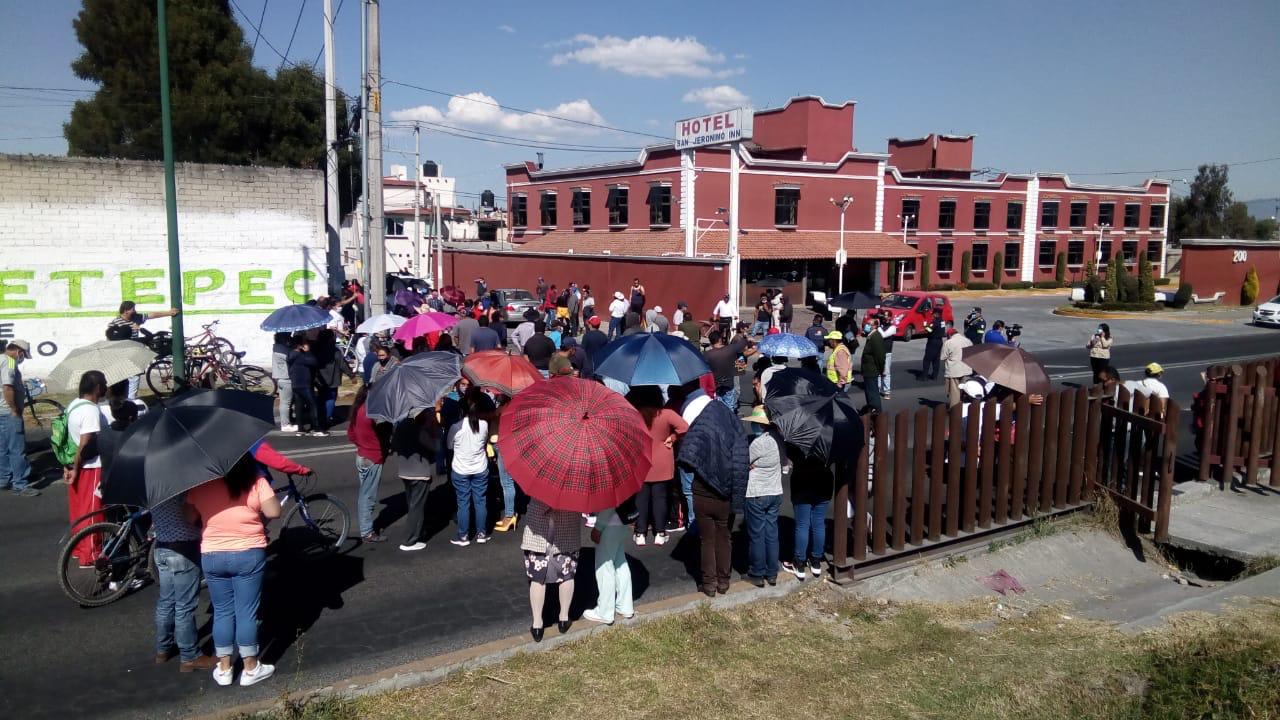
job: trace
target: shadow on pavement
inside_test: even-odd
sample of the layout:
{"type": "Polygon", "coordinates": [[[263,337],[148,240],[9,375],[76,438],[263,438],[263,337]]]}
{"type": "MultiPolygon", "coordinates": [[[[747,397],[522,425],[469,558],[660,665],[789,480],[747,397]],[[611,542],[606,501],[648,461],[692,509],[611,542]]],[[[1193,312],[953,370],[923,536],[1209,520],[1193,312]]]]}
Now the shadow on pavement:
{"type": "Polygon", "coordinates": [[[295,560],[286,555],[277,553],[269,556],[262,594],[259,637],[263,662],[275,663],[294,642],[300,640],[326,610],[337,610],[345,606],[341,594],[364,580],[363,558],[341,553],[305,561],[295,560]]]}

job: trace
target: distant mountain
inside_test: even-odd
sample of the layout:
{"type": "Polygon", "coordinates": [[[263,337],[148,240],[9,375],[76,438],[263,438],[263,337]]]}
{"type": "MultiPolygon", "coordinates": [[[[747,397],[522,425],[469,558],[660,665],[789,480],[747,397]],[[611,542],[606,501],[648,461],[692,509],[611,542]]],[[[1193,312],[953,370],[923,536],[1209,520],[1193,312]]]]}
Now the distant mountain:
{"type": "Polygon", "coordinates": [[[1280,198],[1264,198],[1262,199],[1257,199],[1246,202],[1249,213],[1254,219],[1258,220],[1275,217],[1277,216],[1277,206],[1280,206],[1280,198]]]}

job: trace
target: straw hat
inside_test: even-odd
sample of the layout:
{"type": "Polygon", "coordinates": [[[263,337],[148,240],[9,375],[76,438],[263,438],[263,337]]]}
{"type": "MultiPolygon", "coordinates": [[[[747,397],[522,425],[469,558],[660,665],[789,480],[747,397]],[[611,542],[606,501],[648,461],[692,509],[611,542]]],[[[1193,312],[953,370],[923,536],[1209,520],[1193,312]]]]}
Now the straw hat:
{"type": "Polygon", "coordinates": [[[757,405],[753,407],[751,414],[742,419],[745,421],[765,425],[769,425],[770,421],[767,415],[765,407],[762,405],[757,405]]]}

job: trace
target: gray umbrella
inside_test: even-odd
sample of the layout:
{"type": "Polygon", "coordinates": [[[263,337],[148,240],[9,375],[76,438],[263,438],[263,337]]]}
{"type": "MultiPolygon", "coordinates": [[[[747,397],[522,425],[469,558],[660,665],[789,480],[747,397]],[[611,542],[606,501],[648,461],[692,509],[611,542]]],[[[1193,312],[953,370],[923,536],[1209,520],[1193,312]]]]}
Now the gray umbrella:
{"type": "Polygon", "coordinates": [[[46,379],[49,392],[77,394],[81,375],[88,370],[98,370],[104,373],[108,385],[145,373],[157,354],[141,343],[130,340],[102,340],[72,350],[50,373],[46,379]]]}
{"type": "Polygon", "coordinates": [[[385,373],[371,386],[365,407],[368,417],[376,421],[397,422],[435,405],[438,400],[448,394],[461,377],[461,356],[451,352],[424,352],[413,356],[397,365],[385,373]]]}

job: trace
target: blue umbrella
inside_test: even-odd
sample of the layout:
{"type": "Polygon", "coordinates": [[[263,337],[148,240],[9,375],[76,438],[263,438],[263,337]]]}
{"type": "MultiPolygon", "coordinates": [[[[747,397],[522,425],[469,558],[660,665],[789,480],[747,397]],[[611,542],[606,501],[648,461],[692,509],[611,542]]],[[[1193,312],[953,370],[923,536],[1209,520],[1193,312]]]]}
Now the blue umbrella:
{"type": "Polygon", "coordinates": [[[821,355],[812,341],[803,336],[790,333],[778,333],[765,336],[758,345],[758,349],[761,354],[768,357],[784,357],[796,359],[807,357],[816,357],[821,355]]]}
{"type": "Polygon", "coordinates": [[[614,379],[631,386],[642,385],[680,385],[694,380],[711,371],[698,350],[686,340],[662,333],[641,333],[617,339],[602,348],[595,357],[594,368],[597,375],[614,379]]]}
{"type": "Polygon", "coordinates": [[[297,332],[325,326],[330,323],[332,319],[327,311],[314,305],[296,304],[279,308],[271,313],[260,325],[261,330],[272,332],[297,332]]]}

